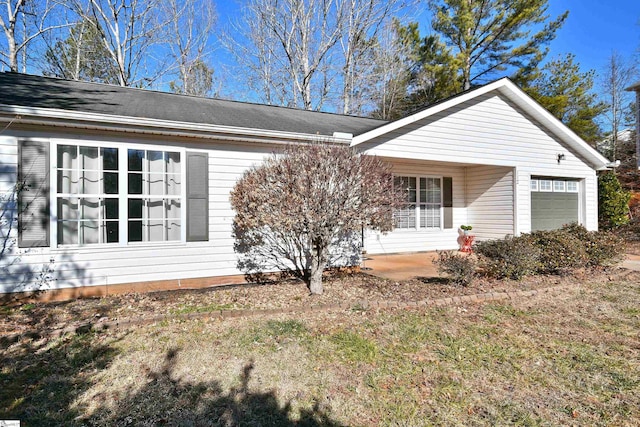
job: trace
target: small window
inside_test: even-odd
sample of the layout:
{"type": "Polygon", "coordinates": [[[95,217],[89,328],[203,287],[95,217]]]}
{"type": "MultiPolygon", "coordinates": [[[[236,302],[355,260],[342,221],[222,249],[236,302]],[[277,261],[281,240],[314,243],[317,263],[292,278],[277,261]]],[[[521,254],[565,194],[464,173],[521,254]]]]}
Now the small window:
{"type": "Polygon", "coordinates": [[[533,191],[538,191],[538,180],[534,179],[531,179],[530,184],[530,190],[533,191]]]}
{"type": "Polygon", "coordinates": [[[553,182],[553,191],[556,192],[565,192],[565,181],[560,181],[556,180],[554,181],[553,182]]]}
{"type": "Polygon", "coordinates": [[[546,192],[551,192],[552,190],[552,180],[541,179],[540,181],[539,179],[539,191],[546,192]]]}
{"type": "Polygon", "coordinates": [[[397,176],[394,179],[394,186],[403,190],[406,195],[406,202],[394,212],[395,222],[395,227],[399,229],[432,229],[441,227],[442,189],[442,182],[441,178],[397,176]]]}
{"type": "Polygon", "coordinates": [[[566,191],[568,192],[577,193],[578,191],[578,182],[576,181],[567,181],[566,184],[566,191]]]}

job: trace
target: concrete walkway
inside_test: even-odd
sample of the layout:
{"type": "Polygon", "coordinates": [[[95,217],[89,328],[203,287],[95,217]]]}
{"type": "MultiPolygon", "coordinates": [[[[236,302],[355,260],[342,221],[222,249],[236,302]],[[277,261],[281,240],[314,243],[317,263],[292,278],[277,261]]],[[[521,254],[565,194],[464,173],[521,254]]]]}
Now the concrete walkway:
{"type": "MultiPolygon", "coordinates": [[[[433,260],[438,256],[435,252],[422,252],[420,253],[407,253],[388,255],[370,255],[365,258],[364,265],[364,272],[379,277],[398,281],[409,280],[418,277],[439,277],[437,267],[433,264],[433,260]]],[[[627,254],[625,261],[622,263],[622,267],[634,271],[640,271],[640,255],[627,254]]]]}
{"type": "Polygon", "coordinates": [[[364,265],[364,272],[378,277],[400,281],[412,279],[418,277],[438,277],[437,267],[432,262],[438,255],[434,252],[421,252],[419,253],[408,253],[388,255],[370,255],[365,258],[364,265]]]}
{"type": "Polygon", "coordinates": [[[631,270],[636,271],[640,271],[640,255],[627,254],[626,259],[622,264],[622,267],[631,270]]]}

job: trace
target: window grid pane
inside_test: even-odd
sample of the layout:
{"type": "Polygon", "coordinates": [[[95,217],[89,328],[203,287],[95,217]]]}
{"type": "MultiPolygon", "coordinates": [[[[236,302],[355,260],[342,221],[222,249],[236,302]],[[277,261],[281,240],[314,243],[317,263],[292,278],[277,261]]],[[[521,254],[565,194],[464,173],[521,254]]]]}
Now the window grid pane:
{"type": "Polygon", "coordinates": [[[406,193],[406,201],[405,206],[397,210],[394,214],[396,228],[401,229],[407,229],[418,228],[422,229],[431,228],[441,228],[441,222],[442,192],[440,178],[396,176],[394,179],[394,184],[397,188],[401,188],[406,193]]]}
{"type": "Polygon", "coordinates": [[[118,153],[116,149],[101,148],[81,145],[59,145],[57,149],[57,178],[58,244],[86,245],[104,243],[118,243],[117,227],[118,217],[117,198],[106,198],[107,194],[117,193],[117,183],[118,179],[117,164],[118,153]],[[105,174],[105,169],[112,170],[105,174]],[[105,221],[108,217],[111,221],[105,221]]]}
{"type": "Polygon", "coordinates": [[[550,180],[539,180],[539,190],[542,191],[552,191],[552,181],[550,180]]]}
{"type": "Polygon", "coordinates": [[[119,242],[119,231],[121,226],[128,226],[129,242],[179,241],[182,237],[181,184],[182,176],[181,153],[155,150],[124,149],[67,144],[57,146],[57,182],[58,244],[83,245],[119,242]],[[127,173],[127,188],[119,188],[119,177],[120,173],[127,173]],[[126,170],[120,170],[118,155],[127,155],[126,170]],[[120,203],[127,203],[127,217],[120,218],[119,209],[120,203]]]}
{"type": "Polygon", "coordinates": [[[556,192],[565,192],[565,181],[554,180],[553,183],[553,191],[556,192]]]}
{"type": "Polygon", "coordinates": [[[180,222],[181,216],[180,205],[181,185],[181,170],[180,153],[151,150],[129,150],[129,227],[129,242],[151,242],[177,240],[181,240],[180,222]]]}

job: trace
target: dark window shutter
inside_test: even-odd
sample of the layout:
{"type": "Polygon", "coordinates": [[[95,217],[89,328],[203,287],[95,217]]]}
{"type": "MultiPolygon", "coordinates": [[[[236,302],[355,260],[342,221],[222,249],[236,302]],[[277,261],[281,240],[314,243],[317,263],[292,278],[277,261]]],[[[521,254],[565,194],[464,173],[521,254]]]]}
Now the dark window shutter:
{"type": "Polygon", "coordinates": [[[50,182],[49,143],[44,141],[19,140],[18,181],[18,246],[23,247],[44,247],[49,246],[49,229],[50,223],[49,202],[50,182]]]}
{"type": "Polygon", "coordinates": [[[204,153],[199,153],[187,152],[186,170],[187,188],[187,241],[208,241],[208,236],[208,154],[204,153]]]}
{"type": "Polygon", "coordinates": [[[443,202],[444,228],[449,229],[453,228],[453,206],[452,183],[452,177],[443,177],[443,202]]]}

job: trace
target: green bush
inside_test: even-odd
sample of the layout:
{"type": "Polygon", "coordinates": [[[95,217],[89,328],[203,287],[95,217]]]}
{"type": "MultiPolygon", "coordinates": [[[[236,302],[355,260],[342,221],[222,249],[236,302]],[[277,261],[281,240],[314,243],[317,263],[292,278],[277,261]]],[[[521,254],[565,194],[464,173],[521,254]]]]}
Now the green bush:
{"type": "Polygon", "coordinates": [[[567,274],[572,270],[578,268],[585,268],[588,264],[588,255],[586,251],[584,243],[580,238],[565,230],[540,231],[530,233],[530,237],[535,245],[540,249],[540,255],[538,268],[538,272],[542,274],[551,274],[562,275],[567,274]]]}
{"type": "Polygon", "coordinates": [[[451,282],[457,285],[466,286],[471,283],[476,273],[477,263],[476,259],[471,255],[457,253],[453,251],[438,251],[438,258],[434,262],[438,267],[439,274],[446,274],[451,282]]]}
{"type": "Polygon", "coordinates": [[[609,231],[600,231],[592,234],[587,251],[589,258],[589,265],[593,267],[604,267],[614,265],[620,262],[624,259],[626,250],[626,243],[624,239],[613,232],[609,231]]]}
{"type": "Polygon", "coordinates": [[[626,246],[624,238],[611,231],[588,231],[582,226],[574,223],[563,227],[562,231],[568,233],[577,238],[582,242],[588,257],[587,265],[591,267],[604,267],[614,265],[623,260],[625,254],[626,246]]]}
{"type": "Polygon", "coordinates": [[[616,264],[624,258],[625,250],[625,240],[617,234],[609,231],[588,231],[582,226],[575,223],[564,226],[561,230],[539,231],[517,237],[508,237],[504,239],[481,242],[475,246],[476,253],[480,256],[480,265],[483,271],[487,276],[497,278],[509,278],[518,280],[527,275],[536,274],[551,274],[562,275],[570,272],[575,269],[588,267],[597,268],[604,267],[616,264]]]}
{"type": "Polygon", "coordinates": [[[609,171],[608,173],[602,174],[598,177],[598,210],[600,226],[606,229],[616,228],[629,222],[629,202],[631,198],[631,194],[623,189],[616,175],[609,171]]]}
{"type": "Polygon", "coordinates": [[[483,270],[488,276],[496,278],[507,278],[519,280],[528,275],[537,273],[541,250],[537,247],[527,234],[519,237],[509,237],[499,240],[491,240],[478,243],[475,247],[476,252],[481,256],[480,260],[480,264],[483,270]]]}

